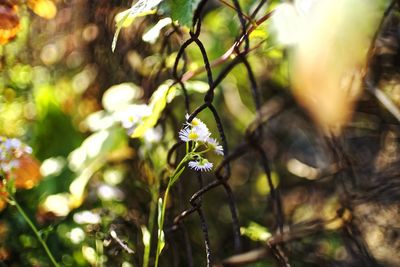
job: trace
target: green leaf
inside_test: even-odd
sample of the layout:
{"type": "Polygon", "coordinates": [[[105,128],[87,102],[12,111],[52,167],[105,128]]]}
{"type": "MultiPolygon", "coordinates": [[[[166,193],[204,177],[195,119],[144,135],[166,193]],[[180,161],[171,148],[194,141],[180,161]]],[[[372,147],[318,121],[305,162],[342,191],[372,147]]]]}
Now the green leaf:
{"type": "Polygon", "coordinates": [[[109,129],[101,130],[94,133],[85,139],[81,146],[76,149],[70,153],[69,158],[69,166],[73,171],[77,172],[81,172],[91,164],[98,159],[107,157],[111,153],[127,145],[127,140],[126,135],[123,129],[119,128],[114,129],[113,128],[109,129]]]}
{"type": "Polygon", "coordinates": [[[252,240],[254,241],[258,241],[265,242],[272,236],[268,229],[254,222],[250,222],[249,226],[247,227],[241,227],[240,231],[242,235],[246,236],[252,240]]]}
{"type": "Polygon", "coordinates": [[[170,15],[173,21],[178,21],[179,24],[183,26],[191,27],[194,13],[200,1],[201,0],[165,0],[165,4],[163,7],[167,14],[170,15]]]}
{"type": "Polygon", "coordinates": [[[125,27],[129,26],[133,22],[136,17],[143,16],[154,13],[154,9],[164,0],[139,0],[139,1],[129,9],[119,13],[115,18],[116,24],[116,30],[113,38],[112,45],[111,47],[113,52],[114,52],[119,34],[122,28],[125,27]]]}
{"type": "Polygon", "coordinates": [[[160,19],[162,20],[158,21],[156,25],[155,25],[142,36],[142,40],[151,44],[154,44],[158,38],[162,29],[167,26],[171,24],[172,22],[171,18],[167,17],[169,18],[160,19]]]}
{"type": "Polygon", "coordinates": [[[168,81],[160,86],[153,94],[150,100],[150,104],[149,104],[152,109],[152,113],[150,116],[142,118],[142,123],[136,128],[134,130],[131,136],[133,138],[139,138],[143,137],[147,130],[155,126],[159,118],[167,103],[171,102],[176,95],[176,87],[172,86],[170,81],[168,81]]]}

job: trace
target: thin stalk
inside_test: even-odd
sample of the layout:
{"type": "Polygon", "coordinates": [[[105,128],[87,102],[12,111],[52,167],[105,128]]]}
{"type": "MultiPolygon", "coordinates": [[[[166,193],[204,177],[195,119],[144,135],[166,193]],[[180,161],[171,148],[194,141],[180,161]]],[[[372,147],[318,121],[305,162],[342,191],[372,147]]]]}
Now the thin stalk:
{"type": "Polygon", "coordinates": [[[10,197],[12,201],[12,202],[16,207],[19,212],[35,234],[37,238],[42,245],[52,263],[55,267],[59,267],[59,266],[55,259],[44,240],[42,238],[39,232],[31,220],[27,215],[23,209],[18,203],[15,199],[14,197],[10,197]]]}
{"type": "MultiPolygon", "coordinates": [[[[153,232],[155,217],[156,219],[156,215],[158,196],[158,190],[159,186],[156,186],[156,190],[152,190],[152,201],[150,209],[149,219],[148,226],[148,230],[151,234],[153,232]]],[[[151,249],[151,238],[150,238],[148,246],[146,246],[144,252],[143,267],[148,267],[151,249]]]]}
{"type": "Polygon", "coordinates": [[[164,196],[162,205],[160,222],[158,232],[158,237],[155,262],[155,267],[158,267],[159,257],[159,256],[161,252],[161,242],[160,242],[164,224],[164,220],[166,207],[166,204],[168,200],[168,197],[170,189],[174,182],[178,179],[182,172],[182,165],[191,158],[192,155],[189,153],[184,157],[178,165],[174,172],[172,176],[170,176],[166,190],[164,196]]]}
{"type": "Polygon", "coordinates": [[[162,207],[161,214],[160,224],[158,234],[158,239],[156,252],[155,267],[158,267],[159,257],[159,256],[161,252],[161,243],[160,241],[163,229],[164,222],[164,218],[166,207],[166,203],[168,199],[168,196],[170,188],[172,184],[171,181],[173,179],[170,179],[168,184],[164,195],[162,207]]]}

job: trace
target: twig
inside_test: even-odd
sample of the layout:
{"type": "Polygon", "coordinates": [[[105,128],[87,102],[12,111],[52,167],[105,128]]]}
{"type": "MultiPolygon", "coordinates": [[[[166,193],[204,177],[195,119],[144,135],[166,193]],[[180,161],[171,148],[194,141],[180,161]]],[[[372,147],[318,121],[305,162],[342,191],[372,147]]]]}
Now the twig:
{"type": "Polygon", "coordinates": [[[372,93],[389,112],[400,122],[400,111],[399,109],[387,95],[378,88],[373,86],[367,86],[367,90],[372,93]]]}
{"type": "Polygon", "coordinates": [[[111,237],[128,253],[130,254],[134,254],[136,252],[130,248],[128,246],[125,241],[123,241],[118,237],[117,233],[113,230],[111,230],[110,233],[111,237]]]}
{"type": "MultiPolygon", "coordinates": [[[[246,39],[242,36],[239,40],[234,43],[224,54],[217,59],[211,62],[210,65],[211,67],[215,67],[220,65],[227,61],[234,53],[236,48],[240,46],[240,44],[246,39]]],[[[258,27],[264,22],[268,19],[270,18],[273,13],[273,11],[271,11],[261,18],[254,23],[247,32],[247,36],[248,36],[258,27]]],[[[183,82],[187,81],[193,77],[205,71],[205,66],[200,68],[193,71],[187,71],[182,77],[181,81],[183,82]]],[[[248,52],[255,50],[253,49],[255,48],[251,48],[248,52]]],[[[258,48],[261,43],[256,46],[256,48],[258,48]]]]}
{"type": "MultiPolygon", "coordinates": [[[[238,10],[232,5],[224,0],[219,0],[219,2],[223,3],[223,4],[232,9],[236,11],[238,10]]],[[[244,18],[245,18],[250,22],[254,21],[251,19],[253,18],[251,18],[245,14],[242,14],[244,18]]]]}

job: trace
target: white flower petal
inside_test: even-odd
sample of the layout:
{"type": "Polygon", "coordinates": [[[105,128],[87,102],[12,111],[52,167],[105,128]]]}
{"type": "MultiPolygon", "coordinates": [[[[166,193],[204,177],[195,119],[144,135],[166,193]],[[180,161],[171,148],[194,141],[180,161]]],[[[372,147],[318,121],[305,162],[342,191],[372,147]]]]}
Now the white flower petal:
{"type": "Polygon", "coordinates": [[[123,128],[130,130],[132,130],[132,128],[136,128],[138,124],[142,121],[143,118],[151,115],[152,111],[151,107],[145,104],[140,104],[136,105],[130,105],[126,108],[125,109],[118,112],[116,112],[116,119],[121,122],[123,128]]]}
{"type": "Polygon", "coordinates": [[[188,115],[187,113],[185,116],[186,121],[185,125],[188,126],[193,127],[197,127],[199,126],[207,129],[208,131],[208,129],[204,122],[203,122],[199,119],[195,117],[196,118],[193,118],[191,122],[188,122],[188,120],[190,117],[189,113],[188,115]]]}
{"type": "Polygon", "coordinates": [[[197,161],[190,161],[188,164],[189,167],[197,171],[211,171],[213,166],[213,164],[207,161],[209,160],[206,159],[201,159],[197,161]]]}
{"type": "Polygon", "coordinates": [[[210,135],[210,133],[207,128],[207,127],[198,126],[190,128],[188,127],[181,129],[179,133],[179,137],[182,141],[187,142],[192,141],[196,141],[205,142],[210,135]]]}
{"type": "Polygon", "coordinates": [[[220,145],[216,139],[208,137],[206,141],[206,145],[215,153],[222,156],[224,155],[223,147],[220,145]]]}

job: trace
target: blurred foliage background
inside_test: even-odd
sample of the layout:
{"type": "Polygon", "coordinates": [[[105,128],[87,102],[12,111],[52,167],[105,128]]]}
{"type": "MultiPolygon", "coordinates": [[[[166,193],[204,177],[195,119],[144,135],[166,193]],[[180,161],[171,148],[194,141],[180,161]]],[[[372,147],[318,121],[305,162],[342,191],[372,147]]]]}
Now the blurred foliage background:
{"type": "MultiPolygon", "coordinates": [[[[156,31],[153,27],[170,13],[161,5],[158,11],[136,18],[121,29],[114,53],[111,48],[116,30],[116,16],[132,6],[129,0],[0,0],[0,135],[20,139],[33,148],[33,155],[40,163],[41,180],[32,188],[17,190],[15,197],[33,221],[61,266],[145,266],[144,255],[150,251],[149,266],[153,264],[157,234],[157,199],[162,195],[170,167],[167,161],[168,151],[178,140],[178,133],[185,121],[185,96],[178,84],[167,90],[172,83],[171,71],[180,46],[189,38],[189,27],[167,22],[156,31]],[[130,115],[123,109],[133,105],[137,108],[152,107],[150,119],[136,138],[131,138],[123,126],[130,115]]],[[[217,266],[277,266],[276,261],[269,251],[268,241],[282,239],[279,248],[293,266],[400,266],[399,157],[400,85],[399,81],[400,45],[399,3],[381,0],[376,17],[364,25],[369,37],[348,47],[353,40],[347,36],[360,30],[357,26],[367,12],[350,12],[338,23],[328,21],[322,30],[334,28],[336,36],[346,33],[345,45],[334,48],[316,39],[307,55],[329,55],[309,64],[302,53],[293,52],[293,36],[300,30],[300,36],[310,36],[305,30],[290,28],[293,22],[303,26],[316,21],[302,22],[286,12],[276,28],[268,18],[249,35],[251,52],[246,56],[252,68],[262,97],[260,110],[263,132],[258,141],[268,157],[274,187],[280,194],[284,219],[284,234],[278,231],[266,176],[255,150],[243,155],[231,163],[232,175],[228,182],[234,194],[241,230],[242,251],[235,251],[229,204],[221,186],[209,191],[201,201],[207,223],[213,264],[217,266]],[[369,78],[355,94],[332,94],[338,87],[332,77],[352,64],[357,65],[357,77],[369,78]],[[229,257],[248,251],[257,253],[247,265],[229,257]],[[331,68],[331,63],[352,57],[356,50],[363,55],[331,68]],[[280,27],[286,27],[290,35],[277,38],[276,32],[287,30],[280,27]],[[304,71],[290,75],[298,67],[304,71]],[[310,105],[309,95],[316,97],[310,105]],[[389,10],[382,21],[384,9],[389,10]]],[[[199,188],[196,172],[187,169],[173,192],[167,211],[165,224],[166,246],[161,255],[161,266],[205,266],[204,238],[199,218],[192,214],[177,229],[172,227],[174,218],[190,206],[189,199],[199,188]]],[[[246,132],[258,117],[245,67],[239,63],[216,89],[213,103],[220,114],[231,152],[246,139],[246,132]]],[[[13,205],[4,205],[0,215],[0,266],[50,266],[50,262],[34,234],[13,205]]],[[[225,54],[241,34],[239,21],[233,4],[227,1],[210,0],[205,7],[200,37],[212,63],[225,54]]],[[[208,88],[206,72],[195,72],[205,64],[197,47],[189,46],[185,54],[186,60],[178,69],[196,73],[185,83],[192,110],[201,104],[208,88]]],[[[280,1],[265,1],[255,21],[279,7],[280,1]]],[[[199,116],[215,134],[219,132],[210,112],[205,110],[199,116]]],[[[243,13],[249,16],[261,1],[240,0],[243,13]]],[[[214,74],[220,73],[232,55],[212,68],[214,74]]],[[[304,0],[286,4],[297,8],[315,3],[304,0]]],[[[206,184],[215,179],[211,172],[202,176],[206,184]]],[[[343,6],[338,15],[353,7],[343,6]]],[[[222,160],[214,157],[215,166],[222,160]]],[[[177,149],[177,158],[184,152],[177,149]]]]}

